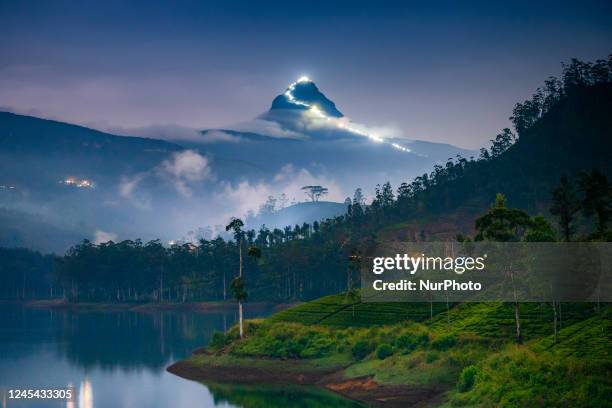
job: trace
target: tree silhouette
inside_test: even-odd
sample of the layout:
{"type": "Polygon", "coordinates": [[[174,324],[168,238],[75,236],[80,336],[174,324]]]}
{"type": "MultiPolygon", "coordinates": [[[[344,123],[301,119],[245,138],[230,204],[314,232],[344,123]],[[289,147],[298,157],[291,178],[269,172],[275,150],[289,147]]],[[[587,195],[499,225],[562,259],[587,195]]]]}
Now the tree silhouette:
{"type": "MultiPolygon", "coordinates": [[[[486,240],[502,242],[517,241],[522,233],[531,225],[530,217],[524,211],[516,209],[510,209],[506,207],[506,200],[503,194],[497,193],[495,203],[489,211],[483,216],[476,220],[476,228],[478,232],[475,238],[478,241],[486,240]]],[[[520,312],[515,282],[515,278],[512,264],[510,264],[506,272],[510,278],[513,287],[516,335],[517,343],[522,343],[522,338],[520,312]]]]}
{"type": "Polygon", "coordinates": [[[310,198],[312,202],[316,202],[320,200],[318,199],[323,196],[328,194],[328,189],[319,185],[309,185],[307,186],[303,186],[300,190],[304,190],[305,194],[310,198]]]}
{"type": "Polygon", "coordinates": [[[552,193],[552,205],[550,208],[550,213],[558,217],[558,223],[561,229],[565,241],[569,243],[574,228],[573,224],[574,216],[579,210],[579,203],[573,185],[571,184],[566,176],[562,176],[559,185],[552,193]]]}
{"type": "Polygon", "coordinates": [[[582,172],[578,175],[578,185],[580,190],[583,194],[582,201],[583,214],[588,217],[595,215],[596,219],[595,225],[597,235],[603,236],[607,229],[607,225],[612,212],[612,188],[606,176],[596,169],[593,169],[590,173],[582,172]]]}

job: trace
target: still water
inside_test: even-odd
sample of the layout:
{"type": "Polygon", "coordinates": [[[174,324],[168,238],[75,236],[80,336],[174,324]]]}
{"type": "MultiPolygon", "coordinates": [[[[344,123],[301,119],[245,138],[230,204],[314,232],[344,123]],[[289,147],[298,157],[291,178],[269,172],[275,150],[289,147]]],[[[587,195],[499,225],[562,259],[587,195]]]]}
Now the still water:
{"type": "MultiPolygon", "coordinates": [[[[183,379],[166,372],[165,368],[173,362],[189,355],[192,350],[207,343],[215,330],[223,330],[235,322],[236,314],[231,311],[214,312],[172,311],[139,312],[125,311],[76,311],[27,308],[15,305],[0,304],[0,396],[4,395],[0,407],[36,408],[43,407],[94,408],[144,407],[148,408],[175,407],[352,407],[357,405],[328,392],[308,387],[274,387],[201,384],[183,379]],[[73,401],[27,400],[8,399],[7,391],[11,389],[60,389],[72,385],[76,394],[73,401]]],[[[249,317],[269,315],[270,310],[260,310],[255,314],[246,309],[249,317]]]]}

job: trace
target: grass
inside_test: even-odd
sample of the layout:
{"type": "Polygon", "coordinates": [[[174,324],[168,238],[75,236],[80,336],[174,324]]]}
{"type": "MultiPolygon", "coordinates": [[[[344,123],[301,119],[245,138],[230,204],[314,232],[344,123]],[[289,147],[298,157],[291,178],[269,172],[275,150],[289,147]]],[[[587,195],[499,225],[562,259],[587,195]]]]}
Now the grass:
{"type": "Polygon", "coordinates": [[[608,396],[612,391],[612,361],[610,357],[610,346],[612,342],[612,325],[610,309],[606,307],[600,314],[567,326],[560,330],[556,343],[553,334],[534,340],[523,346],[507,345],[501,352],[488,354],[485,359],[474,365],[466,367],[460,376],[457,390],[450,395],[451,406],[547,407],[567,406],[594,407],[612,406],[608,396]],[[461,387],[463,376],[469,368],[474,381],[466,387],[461,387]]]}
{"type": "Polygon", "coordinates": [[[444,407],[459,406],[499,406],[518,407],[541,406],[610,406],[606,397],[612,390],[610,383],[612,363],[609,352],[612,341],[612,313],[607,305],[598,313],[593,304],[563,304],[557,342],[553,334],[553,312],[550,304],[533,303],[520,305],[524,345],[515,345],[514,305],[501,303],[470,303],[457,305],[446,312],[446,304],[435,304],[433,319],[429,319],[430,304],[380,303],[351,303],[345,294],[326,297],[290,308],[267,319],[247,321],[247,338],[240,340],[235,327],[226,335],[217,334],[209,347],[213,354],[193,356],[192,361],[198,364],[253,367],[299,373],[339,371],[345,379],[370,376],[380,385],[439,386],[448,390],[444,407]]]}
{"type": "Polygon", "coordinates": [[[188,361],[197,365],[203,365],[219,367],[249,367],[263,369],[267,370],[302,373],[309,371],[314,372],[339,370],[350,364],[351,360],[348,354],[337,354],[326,357],[313,359],[291,360],[299,364],[279,364],[279,359],[267,358],[257,358],[238,356],[231,354],[197,354],[190,357],[188,361]]]}
{"type": "MultiPolygon", "coordinates": [[[[386,325],[409,321],[421,322],[430,318],[430,303],[402,303],[398,302],[388,303],[373,303],[363,302],[358,298],[352,301],[344,293],[325,297],[290,308],[274,315],[267,320],[274,322],[294,322],[309,325],[315,324],[324,326],[341,327],[369,327],[375,325],[386,325]]],[[[446,304],[433,303],[433,315],[446,311],[446,304]]]]}
{"type": "MultiPolygon", "coordinates": [[[[485,303],[467,303],[458,305],[450,310],[449,316],[445,313],[435,316],[431,323],[432,330],[447,331],[455,333],[471,333],[485,338],[507,340],[515,337],[515,328],[514,307],[511,303],[487,302],[485,303]]],[[[549,303],[521,303],[520,312],[522,335],[525,340],[546,336],[553,333],[553,310],[549,303]]],[[[594,305],[585,303],[581,304],[562,304],[562,324],[568,326],[586,319],[595,313],[594,305]]]]}

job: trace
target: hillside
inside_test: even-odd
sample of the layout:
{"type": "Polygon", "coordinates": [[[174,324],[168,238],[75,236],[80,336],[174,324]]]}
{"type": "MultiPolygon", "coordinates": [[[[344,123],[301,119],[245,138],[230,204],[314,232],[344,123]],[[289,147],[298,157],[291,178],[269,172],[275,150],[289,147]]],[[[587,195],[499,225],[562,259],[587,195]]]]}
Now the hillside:
{"type": "Polygon", "coordinates": [[[171,153],[183,149],[178,145],[163,141],[151,139],[117,136],[84,127],[61,122],[14,114],[0,111],[0,184],[16,185],[23,188],[27,187],[38,193],[50,190],[57,186],[58,182],[68,176],[74,176],[96,180],[102,186],[108,179],[113,181],[120,175],[142,171],[156,165],[171,153]]]}
{"type": "Polygon", "coordinates": [[[532,214],[548,214],[552,191],[559,183],[560,178],[564,175],[573,180],[580,171],[589,171],[595,167],[610,178],[612,169],[612,83],[599,83],[592,86],[574,88],[556,102],[529,127],[517,135],[514,143],[508,141],[501,151],[494,153],[496,145],[486,152],[487,156],[476,160],[461,159],[447,164],[406,184],[398,194],[397,200],[378,209],[378,214],[359,219],[359,223],[368,225],[360,230],[379,233],[382,239],[451,239],[458,233],[471,234],[475,219],[489,207],[496,193],[502,192],[508,199],[509,206],[523,209],[532,214]]]}
{"type": "Polygon", "coordinates": [[[249,228],[258,229],[263,225],[269,228],[282,228],[286,226],[301,225],[304,223],[311,223],[342,215],[347,211],[345,204],[341,203],[326,201],[318,201],[316,202],[306,202],[295,204],[267,214],[260,214],[253,218],[247,218],[246,223],[249,228]]]}
{"type": "Polygon", "coordinates": [[[611,316],[607,305],[599,312],[595,304],[563,304],[564,321],[556,343],[552,334],[552,316],[549,305],[534,303],[521,305],[527,343],[523,345],[512,344],[512,305],[497,303],[464,304],[435,311],[432,319],[428,316],[430,304],[367,304],[356,301],[355,313],[344,313],[353,307],[344,294],[326,297],[287,309],[266,319],[247,322],[247,338],[239,340],[235,326],[225,335],[217,332],[207,349],[197,351],[192,357],[169,367],[169,371],[193,380],[254,384],[259,382],[315,384],[373,406],[403,407],[418,403],[422,406],[440,407],[459,406],[584,406],[593,402],[603,403],[612,386],[608,378],[610,361],[609,353],[611,316]],[[590,393],[584,392],[597,383],[590,393]]]}

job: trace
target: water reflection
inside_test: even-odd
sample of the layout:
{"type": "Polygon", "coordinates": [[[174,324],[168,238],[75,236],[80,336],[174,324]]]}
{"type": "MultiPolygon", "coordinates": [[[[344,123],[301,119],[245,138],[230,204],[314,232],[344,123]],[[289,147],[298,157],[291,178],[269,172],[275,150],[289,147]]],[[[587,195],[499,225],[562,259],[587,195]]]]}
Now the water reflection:
{"type": "MultiPolygon", "coordinates": [[[[215,330],[220,330],[233,324],[236,319],[236,312],[230,311],[201,313],[185,311],[132,312],[125,311],[100,312],[33,309],[2,305],[0,309],[0,349],[11,346],[10,358],[21,358],[35,351],[49,350],[52,345],[59,357],[86,369],[95,368],[111,370],[118,367],[125,370],[132,370],[145,368],[156,371],[166,366],[169,361],[184,357],[190,354],[192,350],[207,343],[215,330]]],[[[270,310],[259,310],[262,315],[268,315],[270,310]]]]}
{"type": "Polygon", "coordinates": [[[93,393],[91,384],[90,380],[86,378],[85,380],[81,382],[79,389],[79,393],[78,397],[79,403],[79,408],[93,408],[93,393]]]}
{"type": "Polygon", "coordinates": [[[312,387],[288,386],[249,386],[214,384],[207,384],[207,386],[214,396],[215,405],[231,404],[233,406],[255,408],[278,407],[294,408],[311,407],[313,408],[324,407],[358,408],[364,406],[359,403],[344,399],[336,394],[325,390],[312,387]]]}
{"type": "MultiPolygon", "coordinates": [[[[206,385],[182,379],[166,372],[165,368],[174,361],[188,356],[192,350],[207,343],[213,332],[231,326],[236,320],[235,311],[201,313],[192,311],[134,312],[125,311],[81,312],[61,310],[32,309],[0,304],[0,390],[20,388],[63,388],[74,383],[75,398],[71,401],[2,401],[2,407],[37,408],[41,407],[92,408],[142,407],[158,408],[167,407],[285,407],[354,406],[354,404],[325,391],[302,388],[237,387],[226,385],[206,385]]],[[[254,314],[262,316],[269,314],[272,310],[259,310],[254,314]]]]}

